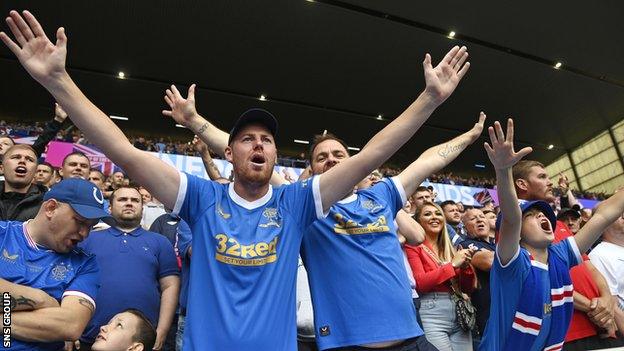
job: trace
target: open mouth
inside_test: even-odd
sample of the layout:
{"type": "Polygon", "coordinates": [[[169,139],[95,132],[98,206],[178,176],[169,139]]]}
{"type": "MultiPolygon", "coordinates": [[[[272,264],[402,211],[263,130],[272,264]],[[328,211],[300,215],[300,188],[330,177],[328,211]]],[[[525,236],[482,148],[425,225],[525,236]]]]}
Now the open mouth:
{"type": "Polygon", "coordinates": [[[543,230],[547,232],[552,232],[551,222],[546,219],[542,219],[540,222],[540,225],[543,230]]]}
{"type": "Polygon", "coordinates": [[[477,224],[477,229],[480,230],[485,230],[486,228],[485,224],[481,223],[479,224],[477,224]]]}
{"type": "Polygon", "coordinates": [[[22,166],[19,166],[15,168],[15,173],[18,175],[26,175],[27,171],[26,167],[22,166]]]}
{"type": "Polygon", "coordinates": [[[96,340],[101,340],[105,341],[106,339],[100,334],[98,334],[95,340],[98,341],[96,340]]]}
{"type": "Polygon", "coordinates": [[[265,157],[261,154],[257,154],[252,157],[251,161],[254,166],[263,166],[266,162],[266,161],[265,157]]]}

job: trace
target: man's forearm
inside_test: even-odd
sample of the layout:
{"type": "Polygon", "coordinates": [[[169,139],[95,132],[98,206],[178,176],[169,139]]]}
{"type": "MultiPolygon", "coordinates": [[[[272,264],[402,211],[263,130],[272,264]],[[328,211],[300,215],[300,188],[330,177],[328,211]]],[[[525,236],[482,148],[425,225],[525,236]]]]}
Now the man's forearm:
{"type": "Polygon", "coordinates": [[[57,307],[60,305],[57,301],[42,290],[29,287],[9,282],[3,279],[0,279],[0,291],[7,292],[11,295],[11,307],[13,311],[28,311],[48,307],[57,307]]]}
{"type": "Polygon", "coordinates": [[[222,177],[217,166],[207,150],[201,153],[202,162],[203,162],[205,168],[208,175],[211,180],[215,180],[220,178],[222,177]]]}
{"type": "Polygon", "coordinates": [[[229,134],[221,130],[205,119],[201,115],[197,114],[186,127],[192,130],[208,147],[219,155],[223,157],[227,146],[229,134]]]}
{"type": "Polygon", "coordinates": [[[575,309],[585,313],[589,312],[591,308],[591,302],[588,298],[581,294],[575,291],[573,293],[573,304],[575,309]]]}
{"type": "Polygon", "coordinates": [[[178,302],[179,292],[179,279],[176,283],[172,284],[166,288],[162,290],[161,294],[161,298],[159,314],[159,319],[157,329],[166,335],[170,328],[174,317],[178,302]]]}
{"type": "Polygon", "coordinates": [[[51,308],[45,308],[33,311],[25,311],[12,313],[11,326],[12,335],[19,340],[33,342],[46,342],[72,340],[77,340],[80,336],[82,332],[81,328],[77,326],[74,318],[61,307],[55,307],[51,308]]]}

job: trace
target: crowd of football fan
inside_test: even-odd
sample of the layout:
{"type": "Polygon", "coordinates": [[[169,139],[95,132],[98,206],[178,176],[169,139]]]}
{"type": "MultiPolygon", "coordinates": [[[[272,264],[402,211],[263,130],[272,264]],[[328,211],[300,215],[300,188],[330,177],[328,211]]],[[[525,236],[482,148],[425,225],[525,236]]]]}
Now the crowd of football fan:
{"type": "Polygon", "coordinates": [[[346,144],[332,133],[316,136],[299,179],[285,179],[274,172],[276,120],[270,112],[255,108],[242,113],[228,134],[203,118],[195,109],[195,86],[191,84],[185,97],[174,85],[165,91],[166,115],[197,134],[192,143],[138,138],[128,141],[118,127],[82,94],[64,69],[67,39],[62,28],[57,31],[57,45],[50,42],[32,13],[11,11],[7,23],[16,42],[2,32],[0,37],[30,74],[57,99],[54,120],[44,125],[1,124],[0,148],[2,179],[0,190],[0,290],[10,295],[8,348],[23,350],[337,350],[579,350],[624,346],[624,192],[618,192],[593,209],[583,209],[563,176],[555,186],[541,163],[523,159],[532,149],[513,149],[513,120],[488,126],[483,111],[471,129],[442,144],[430,147],[404,169],[379,168],[453,92],[469,68],[467,48],[453,47],[436,67],[427,53],[423,62],[425,88],[407,110],[374,136],[360,153],[350,157],[346,144]],[[58,170],[38,158],[52,139],[87,144],[87,138],[128,174],[118,171],[108,175],[92,167],[90,158],[79,150],[67,154],[58,170]],[[484,146],[496,175],[496,181],[439,172],[479,138],[485,128],[490,140],[484,146]],[[451,201],[437,202],[433,188],[420,185],[428,178],[431,182],[497,188],[498,201],[485,199],[478,208],[451,201]],[[158,151],[201,156],[211,181],[179,171],[143,151],[158,151]],[[233,163],[233,178],[220,174],[211,159],[217,155],[233,163]],[[14,137],[34,136],[32,145],[15,143],[14,137]],[[80,129],[61,129],[67,117],[80,129]]]}

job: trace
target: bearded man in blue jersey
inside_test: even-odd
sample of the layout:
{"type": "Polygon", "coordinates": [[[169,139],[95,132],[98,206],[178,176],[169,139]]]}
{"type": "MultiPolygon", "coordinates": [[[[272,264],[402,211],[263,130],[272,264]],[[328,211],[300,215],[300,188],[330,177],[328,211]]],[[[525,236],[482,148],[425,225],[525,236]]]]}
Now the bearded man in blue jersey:
{"type": "Polygon", "coordinates": [[[9,293],[11,297],[11,339],[9,350],[57,350],[63,347],[63,340],[74,340],[79,337],[94,311],[99,279],[99,271],[94,257],[75,247],[89,234],[92,226],[102,219],[109,219],[110,215],[103,210],[103,194],[94,184],[81,179],[68,179],[59,183],[45,194],[44,200],[35,218],[26,222],[0,222],[0,248],[2,252],[0,259],[0,291],[9,293]]]}
{"type": "MultiPolygon", "coordinates": [[[[120,129],[79,90],[65,69],[67,39],[63,27],[56,31],[56,44],[52,44],[34,16],[28,12],[11,11],[7,23],[17,42],[0,32],[0,39],[7,45],[30,75],[47,89],[66,110],[76,126],[113,161],[188,223],[193,233],[193,260],[184,345],[186,350],[279,350],[295,351],[296,347],[295,286],[298,254],[304,230],[314,221],[324,217],[332,204],[348,195],[356,184],[396,152],[414,133],[439,105],[449,97],[468,69],[466,48],[454,47],[434,69],[431,65],[431,57],[427,55],[424,62],[427,84],[425,91],[411,104],[405,112],[372,138],[362,151],[321,175],[290,185],[273,188],[269,183],[277,155],[274,138],[277,128],[276,119],[265,110],[253,109],[241,115],[227,139],[226,157],[234,166],[234,183],[220,184],[179,172],[168,164],[133,147],[120,129]]],[[[181,121],[203,140],[212,126],[196,113],[194,105],[194,84],[184,100],[173,85],[164,98],[173,110],[163,112],[181,121]]]]}

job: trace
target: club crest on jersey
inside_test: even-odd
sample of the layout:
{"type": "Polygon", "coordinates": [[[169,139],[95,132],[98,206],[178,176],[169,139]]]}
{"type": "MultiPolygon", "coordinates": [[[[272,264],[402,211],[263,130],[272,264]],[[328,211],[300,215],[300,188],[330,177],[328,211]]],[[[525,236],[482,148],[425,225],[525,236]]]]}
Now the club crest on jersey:
{"type": "Polygon", "coordinates": [[[383,206],[380,205],[371,200],[366,200],[362,202],[362,206],[370,212],[373,213],[383,209],[383,206]]]}
{"type": "Polygon", "coordinates": [[[2,254],[3,261],[4,260],[10,262],[15,262],[19,256],[18,254],[11,255],[6,249],[3,249],[2,254]]]}
{"type": "Polygon", "coordinates": [[[221,203],[217,204],[217,213],[224,219],[229,219],[231,215],[227,213],[224,212],[220,204],[221,203]]]}
{"type": "Polygon", "coordinates": [[[51,273],[54,279],[59,280],[64,280],[66,277],[69,270],[69,268],[63,263],[59,264],[58,264],[52,269],[51,273]]]}
{"type": "Polygon", "coordinates": [[[279,236],[274,237],[270,242],[257,242],[246,245],[242,245],[237,239],[224,234],[217,234],[214,238],[216,241],[216,248],[215,257],[217,261],[230,265],[241,266],[262,266],[277,261],[277,247],[279,240],[279,236]]]}
{"type": "Polygon", "coordinates": [[[334,226],[334,232],[338,234],[342,234],[353,235],[375,233],[382,232],[386,232],[391,231],[384,216],[379,216],[374,222],[363,225],[356,222],[350,219],[346,218],[340,213],[336,213],[333,217],[336,222],[337,222],[334,226]]]}
{"type": "Polygon", "coordinates": [[[262,214],[267,220],[267,222],[265,223],[259,224],[259,227],[266,228],[271,227],[269,226],[274,226],[278,228],[281,226],[281,220],[278,219],[279,214],[276,208],[265,208],[262,214]]]}

